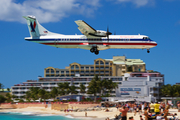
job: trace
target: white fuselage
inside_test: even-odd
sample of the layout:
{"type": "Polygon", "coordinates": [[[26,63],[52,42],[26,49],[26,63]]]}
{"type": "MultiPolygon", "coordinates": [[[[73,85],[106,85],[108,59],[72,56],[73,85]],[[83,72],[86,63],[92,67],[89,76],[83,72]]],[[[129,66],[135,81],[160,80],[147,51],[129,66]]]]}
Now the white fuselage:
{"type": "Polygon", "coordinates": [[[57,35],[42,36],[35,38],[29,37],[25,38],[26,40],[38,43],[55,47],[60,48],[78,48],[90,50],[94,45],[95,48],[96,46],[98,50],[113,49],[149,49],[153,47],[157,46],[157,44],[156,42],[151,40],[148,36],[142,35],[109,35],[109,40],[107,37],[95,38],[89,38],[84,35],[67,35],[55,34],[57,35]]]}

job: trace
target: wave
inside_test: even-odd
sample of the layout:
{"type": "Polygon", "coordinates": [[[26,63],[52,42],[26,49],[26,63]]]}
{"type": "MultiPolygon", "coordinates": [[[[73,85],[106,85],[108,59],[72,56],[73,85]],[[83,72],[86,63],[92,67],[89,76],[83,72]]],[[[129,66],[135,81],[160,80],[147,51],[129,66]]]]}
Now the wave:
{"type": "Polygon", "coordinates": [[[71,115],[67,115],[64,117],[71,118],[75,118],[71,116],[71,115]]]}

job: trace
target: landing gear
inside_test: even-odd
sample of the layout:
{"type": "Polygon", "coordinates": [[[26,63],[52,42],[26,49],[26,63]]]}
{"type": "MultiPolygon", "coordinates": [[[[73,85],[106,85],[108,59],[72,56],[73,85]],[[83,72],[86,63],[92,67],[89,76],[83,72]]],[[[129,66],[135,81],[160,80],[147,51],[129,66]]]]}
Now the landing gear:
{"type": "Polygon", "coordinates": [[[150,53],[149,49],[147,49],[147,53],[150,53]]]}
{"type": "Polygon", "coordinates": [[[90,50],[90,52],[95,53],[97,56],[99,53],[99,49],[98,51],[97,47],[92,47],[90,50]]]}

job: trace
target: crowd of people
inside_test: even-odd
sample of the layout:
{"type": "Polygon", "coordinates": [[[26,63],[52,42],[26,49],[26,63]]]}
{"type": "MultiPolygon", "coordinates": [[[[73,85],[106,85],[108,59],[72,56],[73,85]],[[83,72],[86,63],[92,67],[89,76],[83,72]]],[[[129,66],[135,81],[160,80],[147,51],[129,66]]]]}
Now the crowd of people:
{"type": "MultiPolygon", "coordinates": [[[[165,104],[164,102],[158,103],[160,102],[153,103],[152,101],[151,103],[143,102],[139,104],[135,103],[127,102],[129,103],[120,103],[116,105],[116,108],[121,112],[121,116],[120,120],[134,120],[133,116],[128,118],[127,117],[127,113],[129,112],[134,114],[134,116],[139,115],[139,120],[179,120],[179,116],[178,118],[177,113],[171,114],[169,113],[169,109],[171,105],[169,104],[165,104]]],[[[178,103],[177,104],[178,108],[178,112],[180,112],[180,102],[178,103]]]]}

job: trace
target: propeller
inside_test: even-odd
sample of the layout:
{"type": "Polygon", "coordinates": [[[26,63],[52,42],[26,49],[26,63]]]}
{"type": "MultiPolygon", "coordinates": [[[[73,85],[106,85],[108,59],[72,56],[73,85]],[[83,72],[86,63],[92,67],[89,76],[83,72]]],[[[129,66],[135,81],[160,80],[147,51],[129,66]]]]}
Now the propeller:
{"type": "Polygon", "coordinates": [[[109,31],[109,27],[107,27],[107,34],[106,32],[107,36],[107,40],[109,43],[109,35],[113,34],[110,32],[109,31]]]}

